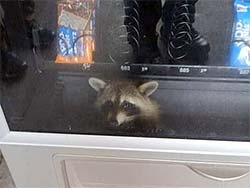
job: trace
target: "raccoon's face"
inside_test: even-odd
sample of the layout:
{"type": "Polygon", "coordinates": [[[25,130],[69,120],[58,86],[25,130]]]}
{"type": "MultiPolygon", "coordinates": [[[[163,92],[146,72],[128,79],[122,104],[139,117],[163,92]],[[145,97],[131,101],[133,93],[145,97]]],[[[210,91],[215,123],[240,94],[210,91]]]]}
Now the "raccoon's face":
{"type": "Polygon", "coordinates": [[[135,120],[142,118],[146,119],[154,117],[158,115],[158,106],[154,102],[150,100],[149,96],[158,88],[158,83],[154,81],[148,82],[141,85],[137,87],[131,83],[127,82],[119,82],[107,83],[102,80],[95,78],[90,78],[89,81],[90,86],[96,91],[97,91],[98,95],[96,102],[97,107],[102,114],[105,121],[107,121],[110,126],[115,127],[119,127],[124,126],[129,124],[135,120]]]}

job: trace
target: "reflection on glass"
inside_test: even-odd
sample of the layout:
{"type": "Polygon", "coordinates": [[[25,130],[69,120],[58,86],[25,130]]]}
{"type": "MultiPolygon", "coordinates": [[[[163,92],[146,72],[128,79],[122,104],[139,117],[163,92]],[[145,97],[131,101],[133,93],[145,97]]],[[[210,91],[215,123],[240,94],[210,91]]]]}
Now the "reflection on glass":
{"type": "Polygon", "coordinates": [[[246,0],[224,0],[216,1],[194,0],[64,0],[51,1],[17,0],[9,1],[5,0],[0,2],[0,17],[1,33],[0,37],[1,59],[1,103],[7,118],[11,130],[85,134],[137,136],[231,140],[250,140],[249,122],[250,106],[250,90],[249,86],[250,76],[250,44],[250,2],[246,0]]]}

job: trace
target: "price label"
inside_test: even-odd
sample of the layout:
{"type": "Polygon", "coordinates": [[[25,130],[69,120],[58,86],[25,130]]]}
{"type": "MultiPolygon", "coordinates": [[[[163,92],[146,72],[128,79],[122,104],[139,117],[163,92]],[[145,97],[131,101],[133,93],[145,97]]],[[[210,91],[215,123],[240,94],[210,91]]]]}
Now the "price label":
{"type": "Polygon", "coordinates": [[[203,68],[200,70],[200,73],[206,73],[208,70],[209,69],[203,68]]]}
{"type": "Polygon", "coordinates": [[[83,64],[82,66],[82,70],[85,71],[90,69],[91,68],[91,64],[83,64]]]}
{"type": "Polygon", "coordinates": [[[150,69],[149,68],[144,66],[141,68],[141,72],[146,72],[150,69]]]}
{"type": "Polygon", "coordinates": [[[240,74],[241,75],[249,75],[250,73],[250,69],[241,69],[239,70],[240,74]]]}
{"type": "Polygon", "coordinates": [[[128,65],[122,65],[121,67],[121,71],[128,72],[132,71],[131,70],[130,66],[128,65]]]}
{"type": "Polygon", "coordinates": [[[185,67],[179,69],[180,74],[181,73],[189,73],[190,72],[190,68],[183,68],[185,67]]]}

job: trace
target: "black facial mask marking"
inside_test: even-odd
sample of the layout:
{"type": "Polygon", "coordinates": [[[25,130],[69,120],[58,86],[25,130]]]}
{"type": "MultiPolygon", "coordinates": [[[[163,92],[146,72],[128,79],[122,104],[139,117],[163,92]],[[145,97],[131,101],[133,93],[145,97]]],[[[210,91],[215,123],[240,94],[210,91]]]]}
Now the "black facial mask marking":
{"type": "Polygon", "coordinates": [[[122,110],[126,112],[128,116],[136,115],[140,113],[140,111],[138,107],[136,107],[136,105],[131,103],[127,101],[125,101],[120,105],[122,106],[120,106],[122,110]]]}

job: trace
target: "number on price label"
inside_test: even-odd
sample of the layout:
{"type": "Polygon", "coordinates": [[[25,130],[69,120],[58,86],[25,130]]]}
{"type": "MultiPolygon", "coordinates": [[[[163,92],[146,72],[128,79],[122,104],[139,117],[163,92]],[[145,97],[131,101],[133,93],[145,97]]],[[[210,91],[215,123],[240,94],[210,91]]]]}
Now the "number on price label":
{"type": "Polygon", "coordinates": [[[190,69],[188,68],[180,68],[179,71],[181,73],[189,73],[190,71],[190,69]]]}
{"type": "Polygon", "coordinates": [[[141,72],[146,72],[150,69],[147,67],[142,67],[141,70],[141,72]]]}
{"type": "Polygon", "coordinates": [[[123,65],[122,67],[121,65],[121,70],[127,72],[128,72],[132,69],[129,68],[131,67],[127,65],[123,65]]]}
{"type": "Polygon", "coordinates": [[[201,69],[200,72],[201,73],[206,73],[208,70],[204,68],[205,69],[201,69]]]}
{"type": "Polygon", "coordinates": [[[240,69],[240,75],[249,75],[250,74],[250,70],[248,69],[240,69]]]}

